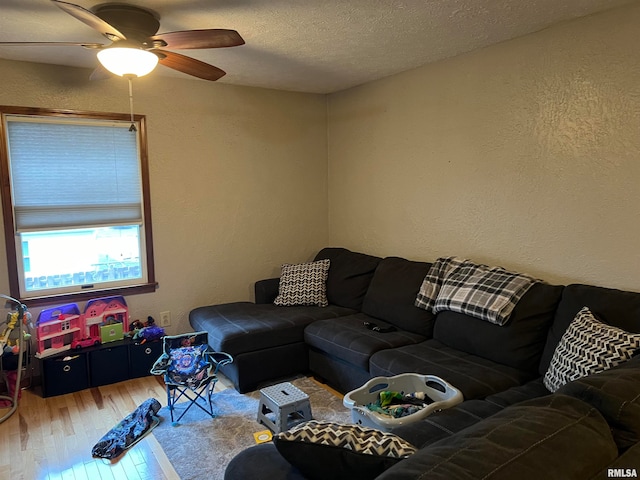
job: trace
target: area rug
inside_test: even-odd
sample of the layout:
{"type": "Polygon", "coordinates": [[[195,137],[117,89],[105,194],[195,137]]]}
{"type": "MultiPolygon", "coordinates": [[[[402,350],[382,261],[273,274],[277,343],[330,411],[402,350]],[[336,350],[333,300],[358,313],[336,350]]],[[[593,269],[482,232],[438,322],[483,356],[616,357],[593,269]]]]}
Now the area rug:
{"type": "MultiPolygon", "coordinates": [[[[153,434],[160,444],[171,463],[182,480],[208,479],[215,480],[223,480],[226,466],[237,453],[257,443],[253,434],[268,428],[256,421],[260,395],[259,390],[243,395],[230,388],[214,394],[214,410],[217,417],[212,419],[200,409],[194,406],[188,411],[177,426],[172,426],[170,414],[166,407],[160,410],[161,423],[153,430],[153,434]]],[[[301,377],[290,382],[309,395],[313,419],[345,423],[350,422],[351,416],[350,410],[343,406],[341,398],[334,395],[309,378],[301,377]]]]}

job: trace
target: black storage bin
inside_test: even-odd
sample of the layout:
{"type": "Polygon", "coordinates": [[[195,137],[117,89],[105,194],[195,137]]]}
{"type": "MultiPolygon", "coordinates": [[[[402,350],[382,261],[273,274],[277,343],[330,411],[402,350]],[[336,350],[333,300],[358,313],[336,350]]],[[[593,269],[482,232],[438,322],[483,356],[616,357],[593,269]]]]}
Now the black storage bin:
{"type": "Polygon", "coordinates": [[[42,363],[43,373],[43,397],[49,397],[78,391],[89,387],[87,357],[86,353],[71,353],[70,351],[69,355],[59,356],[43,359],[42,363]]]}
{"type": "Polygon", "coordinates": [[[150,370],[152,366],[162,353],[162,341],[154,341],[152,342],[146,342],[143,344],[136,344],[132,343],[129,345],[130,365],[130,378],[136,378],[150,375],[150,370]]]}
{"type": "Polygon", "coordinates": [[[129,379],[129,372],[128,349],[126,344],[115,346],[103,347],[89,352],[90,377],[90,386],[95,387],[123,381],[129,379]]]}

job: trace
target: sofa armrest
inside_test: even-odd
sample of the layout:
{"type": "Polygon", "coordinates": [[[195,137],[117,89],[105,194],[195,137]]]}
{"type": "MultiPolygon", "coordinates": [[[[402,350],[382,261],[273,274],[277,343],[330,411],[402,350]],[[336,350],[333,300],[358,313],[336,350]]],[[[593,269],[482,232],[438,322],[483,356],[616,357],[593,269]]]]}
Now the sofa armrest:
{"type": "Polygon", "coordinates": [[[273,303],[278,294],[279,288],[279,278],[270,278],[257,281],[254,286],[255,294],[255,304],[264,304],[273,303]]]}
{"type": "Polygon", "coordinates": [[[306,477],[281,456],[272,442],[254,445],[240,452],[231,460],[226,468],[224,476],[225,480],[242,480],[258,478],[268,478],[272,480],[306,480],[306,477]]]}

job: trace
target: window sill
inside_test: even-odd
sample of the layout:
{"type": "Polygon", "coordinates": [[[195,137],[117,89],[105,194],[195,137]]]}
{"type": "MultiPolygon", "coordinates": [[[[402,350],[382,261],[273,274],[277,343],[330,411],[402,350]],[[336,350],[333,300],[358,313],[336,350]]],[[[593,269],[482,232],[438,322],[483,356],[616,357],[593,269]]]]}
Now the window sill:
{"type": "Polygon", "coordinates": [[[149,293],[153,293],[158,287],[158,282],[150,283],[138,285],[108,289],[104,289],[71,293],[56,295],[46,295],[39,297],[32,297],[19,299],[28,307],[47,305],[71,303],[84,300],[119,295],[125,296],[149,293]]]}

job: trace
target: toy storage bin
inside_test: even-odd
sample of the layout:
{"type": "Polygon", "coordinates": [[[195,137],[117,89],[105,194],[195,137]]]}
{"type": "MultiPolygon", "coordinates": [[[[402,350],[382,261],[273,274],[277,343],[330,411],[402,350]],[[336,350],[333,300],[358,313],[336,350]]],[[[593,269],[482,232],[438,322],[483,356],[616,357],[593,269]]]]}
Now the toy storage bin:
{"type": "Polygon", "coordinates": [[[366,382],[363,386],[348,393],[344,397],[343,402],[344,406],[351,409],[352,421],[357,424],[381,430],[388,431],[395,427],[424,419],[433,412],[442,410],[453,406],[463,401],[463,396],[459,390],[437,376],[406,373],[391,377],[376,377],[366,382]],[[366,405],[377,401],[379,392],[385,390],[401,392],[405,394],[416,392],[425,392],[434,402],[415,413],[403,417],[397,418],[385,415],[369,410],[366,405]]]}
{"type": "Polygon", "coordinates": [[[162,341],[152,341],[140,344],[130,343],[129,346],[130,372],[130,378],[136,378],[151,375],[150,371],[154,363],[162,354],[162,341]]]}
{"type": "Polygon", "coordinates": [[[56,356],[43,359],[42,364],[43,377],[42,390],[43,397],[55,396],[78,391],[89,388],[87,354],[83,352],[66,356],[62,354],[56,356]]]}
{"type": "Polygon", "coordinates": [[[88,352],[89,358],[89,382],[91,387],[95,387],[115,383],[129,379],[129,354],[127,344],[119,343],[117,344],[105,345],[100,348],[94,349],[88,352]]]}

